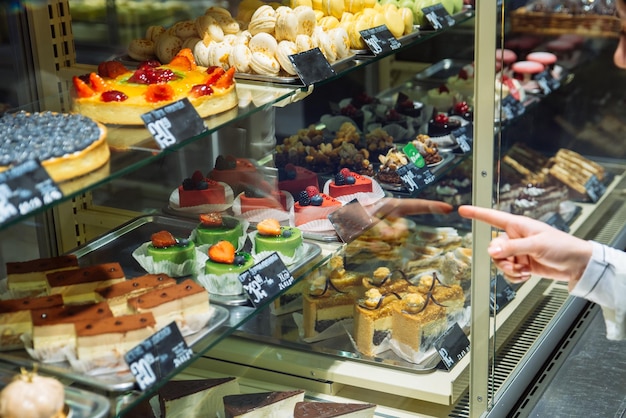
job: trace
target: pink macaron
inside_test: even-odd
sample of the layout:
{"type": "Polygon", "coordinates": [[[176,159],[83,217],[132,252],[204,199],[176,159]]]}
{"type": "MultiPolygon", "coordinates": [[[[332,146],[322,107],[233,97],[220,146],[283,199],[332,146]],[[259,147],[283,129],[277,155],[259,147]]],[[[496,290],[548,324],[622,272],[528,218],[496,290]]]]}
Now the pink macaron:
{"type": "Polygon", "coordinates": [[[509,49],[496,49],[496,61],[502,62],[505,66],[509,66],[514,62],[517,60],[517,54],[513,51],[509,49]]]}
{"type": "Polygon", "coordinates": [[[557,60],[557,56],[555,54],[548,52],[533,52],[527,55],[526,60],[530,61],[537,62],[543,65],[544,67],[553,68],[553,67],[557,60]]]}
{"type": "Polygon", "coordinates": [[[545,66],[539,62],[531,61],[519,61],[512,64],[512,68],[515,78],[525,82],[530,80],[534,74],[537,74],[545,70],[545,66]]]}

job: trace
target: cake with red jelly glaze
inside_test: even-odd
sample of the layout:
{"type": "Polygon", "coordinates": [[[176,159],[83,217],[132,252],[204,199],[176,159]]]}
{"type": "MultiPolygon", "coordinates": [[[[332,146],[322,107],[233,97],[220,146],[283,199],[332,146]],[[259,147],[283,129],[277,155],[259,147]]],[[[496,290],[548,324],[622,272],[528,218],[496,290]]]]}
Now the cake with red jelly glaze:
{"type": "Polygon", "coordinates": [[[228,184],[233,190],[235,194],[241,193],[246,186],[255,185],[259,183],[259,174],[256,166],[250,160],[242,158],[236,158],[232,156],[225,156],[221,155],[217,157],[214,167],[208,175],[210,179],[228,184]]]}
{"type": "Polygon", "coordinates": [[[342,168],[335,176],[329,185],[329,195],[334,198],[358,193],[369,193],[373,191],[372,180],[366,176],[362,176],[357,173],[352,172],[346,168],[342,168]]]}
{"type": "Polygon", "coordinates": [[[279,190],[271,187],[268,182],[263,180],[254,185],[246,186],[243,191],[238,197],[240,201],[241,214],[254,210],[270,209],[283,210],[281,211],[287,210],[287,198],[285,194],[279,190]]]}
{"type": "Polygon", "coordinates": [[[317,187],[313,186],[309,186],[298,194],[297,200],[294,204],[295,222],[296,226],[303,225],[313,221],[322,220],[327,220],[328,215],[341,207],[342,203],[328,195],[321,193],[317,187]]]}
{"type": "Polygon", "coordinates": [[[227,209],[232,204],[233,198],[233,192],[231,188],[228,184],[211,179],[204,176],[201,171],[197,170],[189,177],[185,178],[179,186],[171,193],[169,201],[169,205],[172,209],[177,210],[197,212],[216,210],[218,211],[227,209]]]}
{"type": "Polygon", "coordinates": [[[295,198],[301,190],[305,190],[309,186],[319,187],[318,178],[316,173],[303,167],[288,163],[282,168],[278,168],[278,189],[291,193],[295,198]]]}

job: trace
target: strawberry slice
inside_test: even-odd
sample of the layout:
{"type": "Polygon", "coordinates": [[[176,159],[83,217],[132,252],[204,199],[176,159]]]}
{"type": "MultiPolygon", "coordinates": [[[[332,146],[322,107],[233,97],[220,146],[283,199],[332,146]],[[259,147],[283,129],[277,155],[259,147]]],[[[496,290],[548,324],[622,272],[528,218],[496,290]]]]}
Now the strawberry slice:
{"type": "Polygon", "coordinates": [[[236,249],[230,242],[226,241],[220,241],[215,244],[209,247],[208,254],[210,260],[216,262],[226,264],[233,264],[235,259],[235,255],[236,249]]]}
{"type": "Polygon", "coordinates": [[[215,87],[223,89],[229,88],[233,83],[233,81],[235,73],[235,67],[230,67],[215,83],[215,87]]]}
{"type": "Polygon", "coordinates": [[[191,66],[190,70],[196,70],[197,66],[192,50],[189,48],[182,48],[176,55],[176,57],[186,57],[189,61],[191,66]]]}
{"type": "Polygon", "coordinates": [[[96,93],[87,83],[77,76],[74,76],[72,79],[78,98],[86,98],[94,96],[96,93]]]}
{"type": "Polygon", "coordinates": [[[175,93],[173,88],[167,84],[150,84],[147,89],[145,93],[145,97],[146,101],[153,103],[170,100],[174,97],[175,93]]]}
{"type": "Polygon", "coordinates": [[[164,248],[172,246],[177,244],[177,239],[168,231],[164,230],[155,233],[151,235],[151,242],[154,247],[159,248],[164,248]]]}
{"type": "Polygon", "coordinates": [[[201,214],[199,217],[201,224],[208,227],[213,226],[221,226],[222,224],[222,217],[220,213],[215,212],[211,213],[201,214]]]}
{"type": "Polygon", "coordinates": [[[89,79],[92,89],[97,92],[103,92],[109,90],[108,85],[101,76],[93,72],[89,74],[89,79]]]}
{"type": "Polygon", "coordinates": [[[117,61],[104,61],[99,64],[97,73],[102,77],[107,78],[115,78],[120,75],[129,72],[129,71],[121,62],[117,61]]]}
{"type": "Polygon", "coordinates": [[[277,236],[281,235],[281,228],[280,223],[275,219],[269,218],[263,220],[257,224],[257,229],[259,234],[263,235],[272,236],[277,236]]]}
{"type": "Polygon", "coordinates": [[[218,67],[209,67],[213,69],[212,70],[212,71],[207,70],[207,73],[209,76],[206,83],[204,83],[208,86],[212,86],[225,72],[224,68],[218,67]]]}
{"type": "Polygon", "coordinates": [[[188,57],[181,55],[176,55],[168,65],[169,67],[184,71],[190,71],[192,68],[192,64],[188,57]]]}

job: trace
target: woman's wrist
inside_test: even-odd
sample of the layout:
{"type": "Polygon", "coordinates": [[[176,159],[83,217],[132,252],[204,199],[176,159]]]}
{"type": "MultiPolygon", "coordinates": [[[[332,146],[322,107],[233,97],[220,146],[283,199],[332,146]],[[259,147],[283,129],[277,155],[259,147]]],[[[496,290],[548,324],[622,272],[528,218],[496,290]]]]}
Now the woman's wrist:
{"type": "Polygon", "coordinates": [[[578,283],[582,277],[590,261],[593,254],[593,245],[590,241],[582,240],[578,240],[579,241],[577,244],[580,248],[572,254],[574,262],[572,266],[571,274],[568,286],[568,289],[571,291],[578,283]]]}

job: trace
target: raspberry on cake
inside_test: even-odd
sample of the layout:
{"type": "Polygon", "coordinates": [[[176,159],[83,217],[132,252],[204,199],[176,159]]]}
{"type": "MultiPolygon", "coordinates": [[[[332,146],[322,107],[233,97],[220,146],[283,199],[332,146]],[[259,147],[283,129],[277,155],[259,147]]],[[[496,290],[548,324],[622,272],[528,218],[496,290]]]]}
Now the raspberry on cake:
{"type": "Polygon", "coordinates": [[[241,247],[241,238],[244,237],[244,230],[247,229],[247,222],[231,216],[226,216],[215,212],[210,213],[204,213],[199,215],[200,222],[192,233],[192,238],[197,245],[211,245],[223,240],[230,242],[236,248],[241,247]]]}
{"type": "Polygon", "coordinates": [[[231,188],[225,183],[220,182],[207,178],[197,169],[190,177],[184,179],[182,183],[178,188],[174,190],[170,196],[169,205],[172,209],[187,212],[199,213],[201,212],[222,211],[228,209],[232,204],[234,196],[231,188]]]}
{"type": "Polygon", "coordinates": [[[75,95],[72,105],[74,111],[106,124],[143,125],[141,115],[184,98],[188,99],[202,118],[223,112],[237,106],[238,102],[234,79],[234,68],[226,71],[219,67],[197,67],[190,49],[182,49],[170,64],[164,65],[156,61],[143,61],[136,70],[131,71],[118,62],[107,62],[98,66],[98,73],[93,72],[81,77],[73,77],[75,95]]]}
{"type": "Polygon", "coordinates": [[[302,233],[299,228],[288,226],[281,226],[279,222],[275,219],[265,219],[257,224],[257,230],[253,237],[254,245],[254,252],[257,254],[264,252],[272,252],[276,251],[280,255],[290,258],[296,257],[298,250],[302,247],[303,241],[302,233]]]}
{"type": "Polygon", "coordinates": [[[304,190],[299,192],[298,199],[294,204],[295,221],[295,225],[299,227],[304,226],[303,229],[310,229],[308,225],[304,225],[316,221],[321,221],[325,222],[320,226],[326,230],[333,230],[332,224],[328,220],[328,215],[341,207],[342,203],[328,195],[320,192],[316,186],[309,186],[304,190]]]}
{"type": "Polygon", "coordinates": [[[335,198],[346,195],[360,193],[369,193],[373,191],[372,184],[372,180],[369,178],[350,171],[348,168],[342,168],[331,181],[329,185],[329,195],[335,198]]]}

